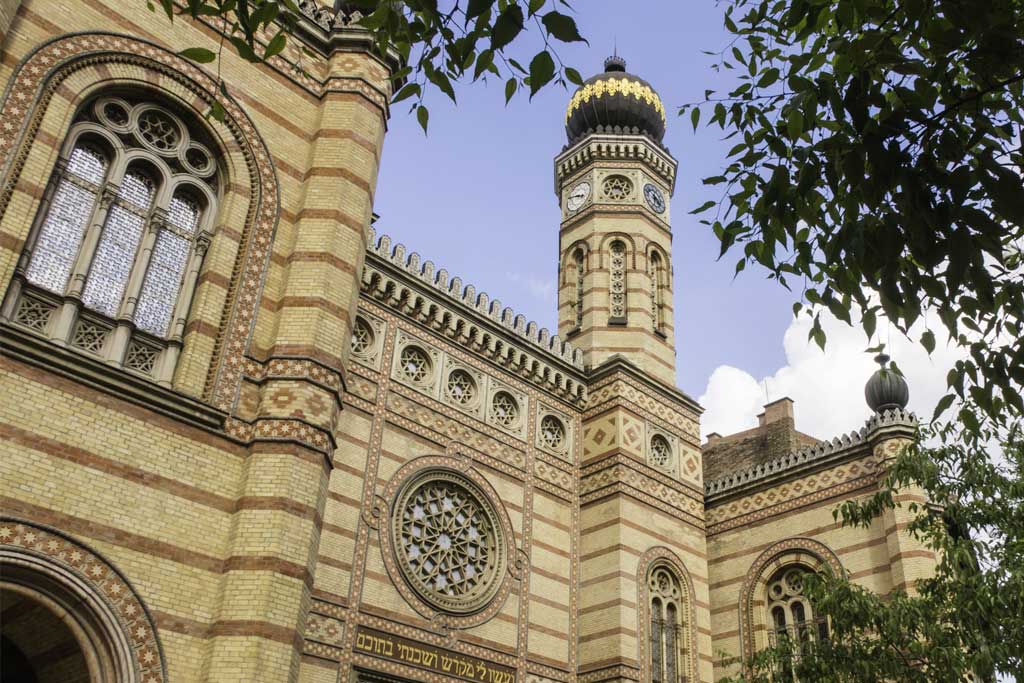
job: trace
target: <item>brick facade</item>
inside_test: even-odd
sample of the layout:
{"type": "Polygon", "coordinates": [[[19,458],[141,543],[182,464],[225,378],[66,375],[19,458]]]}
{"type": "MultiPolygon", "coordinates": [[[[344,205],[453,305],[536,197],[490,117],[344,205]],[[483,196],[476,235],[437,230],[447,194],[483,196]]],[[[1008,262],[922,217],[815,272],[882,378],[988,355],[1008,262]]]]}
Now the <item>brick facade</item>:
{"type": "MultiPolygon", "coordinates": [[[[867,530],[837,529],[830,514],[837,501],[874,491],[887,459],[913,431],[912,418],[900,412],[877,416],[855,435],[824,445],[796,431],[791,414],[770,405],[759,430],[700,444],[698,404],[676,388],[671,287],[652,301],[650,258],[672,272],[669,213],[654,215],[637,200],[566,215],[561,230],[558,335],[553,335],[371,229],[373,197],[387,124],[393,62],[373,55],[367,35],[340,16],[307,2],[294,45],[265,65],[248,64],[226,49],[220,69],[231,97],[222,98],[214,72],[178,58],[180,49],[218,39],[214,25],[149,12],[144,2],[0,0],[0,295],[14,297],[68,128],[81,109],[103,92],[132,92],[158,101],[205,127],[221,167],[216,222],[197,277],[171,381],[162,384],[42,335],[6,314],[0,326],[0,561],[13,586],[2,607],[36,663],[56,646],[24,635],[41,604],[67,615],[68,632],[110,645],[90,660],[92,680],[217,681],[461,680],[471,683],[649,680],[649,571],[663,565],[680,581],[680,674],[709,683],[731,672],[737,658],[765,641],[763,582],[783,562],[833,564],[875,591],[910,588],[935,562],[905,534],[899,511],[867,530]],[[409,580],[399,552],[398,501],[409,481],[436,470],[457,474],[493,513],[494,547],[504,562],[487,601],[467,613],[440,610],[409,580]],[[608,325],[611,243],[625,242],[625,319],[608,325]],[[576,324],[576,249],[586,263],[581,324],[576,324]],[[223,123],[204,117],[215,98],[227,110],[223,123]],[[408,374],[408,354],[422,354],[423,372],[408,374]]],[[[621,174],[672,191],[676,163],[661,147],[641,137],[595,135],[564,150],[555,163],[560,197],[582,178],[621,174]]],[[[72,647],[52,668],[71,681],[84,666],[72,647]]]]}

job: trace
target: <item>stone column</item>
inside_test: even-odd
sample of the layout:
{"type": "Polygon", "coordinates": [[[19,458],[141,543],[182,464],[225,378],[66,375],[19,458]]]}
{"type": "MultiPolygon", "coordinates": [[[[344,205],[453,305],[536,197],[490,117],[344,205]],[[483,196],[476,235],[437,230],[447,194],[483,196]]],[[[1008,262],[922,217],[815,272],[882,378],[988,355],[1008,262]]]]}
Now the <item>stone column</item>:
{"type": "Polygon", "coordinates": [[[364,256],[390,92],[390,68],[369,53],[366,32],[343,29],[332,32],[327,89],[320,101],[319,121],[311,137],[296,223],[278,234],[286,260],[273,342],[266,359],[252,446],[232,526],[233,534],[208,666],[208,681],[292,681],[297,680],[305,619],[309,609],[328,480],[333,465],[334,435],[345,387],[345,372],[364,256]]]}

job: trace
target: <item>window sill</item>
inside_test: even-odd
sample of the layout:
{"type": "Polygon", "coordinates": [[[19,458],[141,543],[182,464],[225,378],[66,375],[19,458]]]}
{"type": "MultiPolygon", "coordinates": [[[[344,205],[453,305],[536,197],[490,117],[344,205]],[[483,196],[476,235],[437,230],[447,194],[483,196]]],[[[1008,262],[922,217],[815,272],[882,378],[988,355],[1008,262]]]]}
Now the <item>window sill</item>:
{"type": "Polygon", "coordinates": [[[55,344],[28,331],[8,323],[0,323],[0,353],[75,381],[169,417],[207,430],[222,431],[227,414],[196,399],[90,356],[55,344]]]}

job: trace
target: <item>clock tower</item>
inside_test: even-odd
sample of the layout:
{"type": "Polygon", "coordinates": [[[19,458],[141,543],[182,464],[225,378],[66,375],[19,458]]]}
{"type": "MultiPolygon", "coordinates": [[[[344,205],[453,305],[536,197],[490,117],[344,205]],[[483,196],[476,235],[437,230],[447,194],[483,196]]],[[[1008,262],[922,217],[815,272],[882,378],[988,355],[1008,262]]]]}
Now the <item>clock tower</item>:
{"type": "Polygon", "coordinates": [[[675,368],[670,213],[677,163],[662,144],[665,128],[665,111],[657,92],[645,81],[625,71],[625,61],[616,56],[605,61],[605,71],[585,82],[572,96],[566,115],[567,146],[555,159],[555,187],[561,207],[559,290],[559,335],[584,352],[586,365],[595,368],[616,355],[624,357],[664,384],[675,387],[675,368]]]}

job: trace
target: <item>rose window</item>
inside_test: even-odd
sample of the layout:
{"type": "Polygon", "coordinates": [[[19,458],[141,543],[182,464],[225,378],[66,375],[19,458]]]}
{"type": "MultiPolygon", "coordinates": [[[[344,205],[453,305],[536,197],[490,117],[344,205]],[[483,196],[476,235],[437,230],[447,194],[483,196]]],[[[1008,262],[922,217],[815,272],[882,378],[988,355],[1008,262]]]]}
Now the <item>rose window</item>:
{"type": "Polygon", "coordinates": [[[402,571],[413,588],[428,602],[447,611],[468,612],[482,607],[495,593],[501,578],[504,559],[501,530],[494,511],[478,488],[469,480],[453,472],[431,472],[412,481],[398,498],[393,513],[394,543],[402,571]]]}
{"type": "Polygon", "coordinates": [[[651,441],[651,461],[659,467],[666,467],[670,464],[672,452],[671,447],[667,440],[662,435],[655,435],[651,441]]]}
{"type": "Polygon", "coordinates": [[[374,343],[374,333],[366,321],[358,317],[352,333],[351,348],[352,353],[358,356],[365,356],[370,353],[374,343]]]}
{"type": "Polygon", "coordinates": [[[403,349],[400,355],[400,368],[405,377],[410,381],[417,384],[425,384],[429,379],[431,371],[431,364],[429,359],[425,353],[417,347],[410,346],[403,349]]]}
{"type": "Polygon", "coordinates": [[[602,190],[605,198],[616,201],[620,201],[626,199],[632,194],[633,186],[631,181],[624,176],[618,175],[614,175],[606,178],[603,183],[602,190]]]}
{"type": "Polygon", "coordinates": [[[541,422],[541,438],[542,442],[546,447],[556,451],[560,451],[564,449],[566,442],[566,438],[565,429],[560,420],[554,416],[548,415],[543,418],[541,422]]]}
{"type": "Polygon", "coordinates": [[[458,405],[467,406],[472,404],[476,397],[476,385],[469,373],[462,370],[455,370],[449,375],[446,387],[446,391],[449,398],[458,405]]]}
{"type": "Polygon", "coordinates": [[[160,111],[155,109],[148,109],[139,116],[138,123],[138,130],[143,140],[157,150],[164,152],[170,151],[176,148],[180,140],[180,132],[176,123],[160,111]]]}
{"type": "Polygon", "coordinates": [[[518,423],[519,417],[519,408],[514,398],[506,392],[498,392],[494,397],[492,404],[492,412],[496,423],[507,428],[512,428],[518,423]]]}

